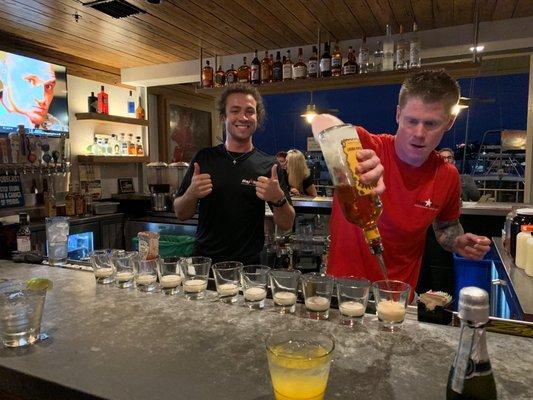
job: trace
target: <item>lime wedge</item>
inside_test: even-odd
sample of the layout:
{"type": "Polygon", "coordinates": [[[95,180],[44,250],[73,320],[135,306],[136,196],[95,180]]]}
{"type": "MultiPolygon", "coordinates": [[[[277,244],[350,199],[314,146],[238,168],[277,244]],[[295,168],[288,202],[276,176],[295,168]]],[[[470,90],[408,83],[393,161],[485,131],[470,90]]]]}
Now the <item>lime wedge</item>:
{"type": "Polygon", "coordinates": [[[26,282],[27,289],[32,290],[51,290],[53,287],[53,283],[51,280],[44,278],[33,278],[29,280],[26,282]]]}

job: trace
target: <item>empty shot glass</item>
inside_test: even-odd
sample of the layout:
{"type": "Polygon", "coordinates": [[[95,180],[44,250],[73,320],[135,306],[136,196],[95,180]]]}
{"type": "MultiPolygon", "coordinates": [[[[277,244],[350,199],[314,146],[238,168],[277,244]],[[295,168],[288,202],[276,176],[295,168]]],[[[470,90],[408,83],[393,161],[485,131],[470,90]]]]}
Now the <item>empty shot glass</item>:
{"type": "Polygon", "coordinates": [[[302,286],[306,310],[309,318],[320,320],[325,320],[329,318],[329,312],[334,283],[334,278],[327,275],[316,273],[302,274],[302,286]]]}
{"type": "Polygon", "coordinates": [[[243,266],[242,262],[232,261],[213,263],[212,268],[216,286],[217,292],[221,301],[230,304],[236,302],[239,291],[240,277],[240,271],[243,266]]]}
{"type": "Polygon", "coordinates": [[[369,280],[362,278],[347,277],[349,278],[337,278],[336,283],[338,303],[341,324],[352,326],[362,324],[368,300],[369,290],[371,284],[369,280]]]}
{"type": "Polygon", "coordinates": [[[269,267],[261,265],[249,265],[243,267],[241,270],[241,281],[244,298],[244,305],[251,309],[260,309],[264,308],[267,291],[268,274],[270,270],[269,267]]]}
{"type": "Polygon", "coordinates": [[[278,269],[275,270],[271,270],[269,274],[271,291],[272,291],[272,296],[276,310],[283,314],[295,312],[298,292],[298,287],[301,275],[300,270],[278,269]]]}
{"type": "Polygon", "coordinates": [[[89,255],[92,267],[93,267],[95,279],[97,283],[102,284],[109,284],[114,282],[115,278],[116,270],[111,261],[112,250],[107,249],[105,250],[98,250],[92,251],[89,255]]]}
{"type": "Polygon", "coordinates": [[[184,257],[180,259],[180,266],[182,273],[184,294],[186,299],[191,300],[204,299],[212,260],[207,257],[196,256],[198,257],[184,257]]]}
{"type": "Polygon", "coordinates": [[[170,257],[166,258],[159,258],[158,260],[157,273],[158,271],[159,282],[164,294],[173,295],[179,293],[179,289],[182,281],[181,269],[179,265],[179,257],[170,257]]]}
{"type": "Polygon", "coordinates": [[[157,279],[157,274],[158,258],[150,260],[140,260],[134,264],[134,277],[137,288],[141,291],[148,292],[152,292],[158,288],[157,279]]]}
{"type": "Polygon", "coordinates": [[[373,282],[372,289],[376,306],[376,310],[381,330],[394,331],[399,330],[405,318],[406,308],[411,289],[410,285],[404,282],[395,280],[383,280],[373,282]]]}
{"type": "Polygon", "coordinates": [[[139,262],[139,257],[137,251],[113,250],[111,258],[112,263],[116,270],[115,281],[116,285],[120,288],[131,288],[134,284],[134,272],[135,264],[139,262]]]}

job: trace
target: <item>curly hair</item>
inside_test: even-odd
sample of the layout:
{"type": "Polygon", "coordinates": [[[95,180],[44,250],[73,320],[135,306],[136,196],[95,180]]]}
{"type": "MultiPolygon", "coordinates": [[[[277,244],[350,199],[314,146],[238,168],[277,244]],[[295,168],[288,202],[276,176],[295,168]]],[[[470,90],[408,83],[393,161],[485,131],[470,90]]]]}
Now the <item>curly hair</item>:
{"type": "Polygon", "coordinates": [[[257,124],[259,128],[264,121],[266,115],[264,103],[262,97],[257,89],[251,85],[239,83],[235,83],[228,86],[222,91],[217,101],[217,110],[220,117],[226,117],[226,109],[227,101],[228,97],[232,94],[242,94],[251,95],[257,103],[256,109],[257,117],[257,124]]]}
{"type": "Polygon", "coordinates": [[[460,94],[460,88],[458,82],[447,73],[444,69],[438,70],[426,70],[410,75],[403,83],[400,90],[398,104],[402,109],[410,98],[417,97],[427,103],[443,102],[445,111],[449,116],[452,112],[453,106],[458,103],[460,94]]]}

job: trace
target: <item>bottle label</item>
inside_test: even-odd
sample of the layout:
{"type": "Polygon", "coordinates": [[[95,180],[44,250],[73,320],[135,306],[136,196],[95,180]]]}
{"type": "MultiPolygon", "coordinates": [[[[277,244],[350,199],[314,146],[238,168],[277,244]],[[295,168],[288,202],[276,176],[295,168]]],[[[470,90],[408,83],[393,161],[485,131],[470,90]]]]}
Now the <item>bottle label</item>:
{"type": "Polygon", "coordinates": [[[278,66],[277,66],[273,68],[273,79],[274,81],[278,81],[282,80],[283,77],[282,72],[282,68],[278,66]]]}
{"type": "Polygon", "coordinates": [[[329,72],[331,69],[331,59],[329,58],[322,58],[320,61],[320,71],[323,72],[329,72]]]}
{"type": "Polygon", "coordinates": [[[308,71],[309,75],[313,75],[316,76],[318,72],[318,61],[316,60],[309,60],[308,63],[308,71]]]}
{"type": "Polygon", "coordinates": [[[354,64],[350,64],[352,65],[345,65],[343,71],[344,75],[355,74],[357,73],[357,66],[354,64]]]}
{"type": "Polygon", "coordinates": [[[334,69],[340,69],[342,66],[342,59],[340,58],[332,58],[331,63],[331,68],[334,69]]]}
{"type": "Polygon", "coordinates": [[[292,64],[284,64],[283,67],[283,79],[292,79],[292,64]]]}
{"type": "Polygon", "coordinates": [[[368,64],[369,60],[369,55],[368,51],[365,51],[361,50],[358,55],[358,64],[360,65],[364,65],[368,64]]]}
{"type": "Polygon", "coordinates": [[[260,79],[260,67],[254,64],[251,67],[251,81],[259,81],[260,79]]]}
{"type": "Polygon", "coordinates": [[[297,66],[293,67],[293,77],[294,79],[305,78],[307,74],[307,69],[305,65],[299,65],[301,66],[297,66]]]}
{"type": "Polygon", "coordinates": [[[135,111],[135,106],[133,101],[128,101],[127,105],[128,107],[128,113],[129,113],[133,114],[135,111]]]}
{"type": "Polygon", "coordinates": [[[358,161],[356,156],[356,152],[363,149],[359,138],[348,138],[342,140],[341,143],[344,153],[346,157],[346,161],[348,165],[351,172],[353,181],[353,185],[357,191],[360,196],[370,195],[372,190],[377,185],[365,184],[359,181],[359,174],[357,170],[358,161]]]}
{"type": "Polygon", "coordinates": [[[27,252],[31,251],[31,243],[30,236],[17,236],[17,251],[22,252],[27,252]]]}
{"type": "Polygon", "coordinates": [[[231,73],[226,76],[226,83],[229,84],[235,83],[235,74],[231,73]]]}

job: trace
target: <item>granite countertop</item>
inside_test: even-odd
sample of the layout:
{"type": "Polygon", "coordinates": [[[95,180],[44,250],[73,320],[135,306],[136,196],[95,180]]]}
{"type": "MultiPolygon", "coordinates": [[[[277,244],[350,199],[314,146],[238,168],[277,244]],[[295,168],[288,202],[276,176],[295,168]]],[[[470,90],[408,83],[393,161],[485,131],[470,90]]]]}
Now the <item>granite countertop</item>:
{"type": "MultiPolygon", "coordinates": [[[[89,272],[0,261],[0,277],[26,279],[39,276],[54,280],[54,289],[48,293],[44,312],[43,329],[51,338],[24,349],[0,349],[0,390],[18,388],[29,397],[33,394],[41,399],[177,399],[198,399],[265,400],[273,398],[263,340],[270,332],[292,329],[309,330],[330,333],[335,339],[336,345],[326,399],[374,398],[379,399],[444,399],[448,373],[458,343],[459,329],[407,320],[399,333],[378,332],[376,316],[366,315],[364,327],[353,329],[340,325],[335,309],[331,321],[315,321],[304,318],[300,308],[295,316],[279,315],[269,308],[259,311],[250,311],[241,306],[204,301],[190,301],[157,293],[149,294],[95,284],[93,275],[89,272]]],[[[487,333],[488,348],[496,379],[499,399],[532,399],[533,394],[531,383],[532,348],[530,339],[492,333],[487,333]]]]}

